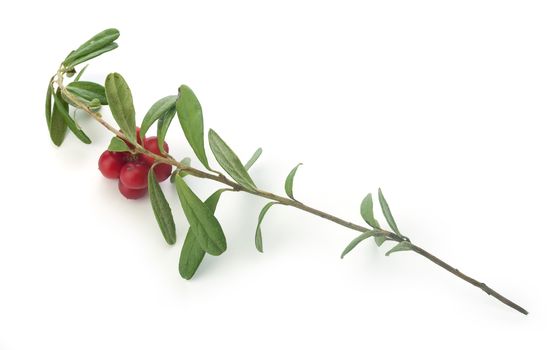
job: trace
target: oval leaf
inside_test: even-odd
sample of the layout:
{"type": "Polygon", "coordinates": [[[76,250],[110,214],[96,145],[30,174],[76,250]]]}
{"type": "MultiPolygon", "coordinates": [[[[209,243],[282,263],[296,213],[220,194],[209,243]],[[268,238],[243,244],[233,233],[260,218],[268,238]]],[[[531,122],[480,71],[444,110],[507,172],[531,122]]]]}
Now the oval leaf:
{"type": "Polygon", "coordinates": [[[105,84],[105,90],[109,106],[115,120],[127,138],[134,143],[136,142],[136,134],[135,113],[132,95],[127,83],[121,75],[117,73],[112,73],[107,76],[105,84]]]}
{"type": "Polygon", "coordinates": [[[108,145],[108,150],[112,152],[125,152],[130,151],[130,150],[127,144],[121,139],[117,137],[113,137],[110,142],[109,147],[108,145]]]}
{"type": "Polygon", "coordinates": [[[67,129],[67,125],[64,120],[63,113],[68,114],[69,109],[68,104],[62,97],[61,92],[58,88],[56,94],[57,100],[60,100],[59,105],[55,102],[55,107],[51,116],[50,123],[50,136],[53,143],[57,146],[61,145],[65,137],[67,129]]]}
{"type": "Polygon", "coordinates": [[[92,142],[85,133],[77,126],[75,122],[71,117],[68,112],[68,110],[63,107],[66,103],[62,97],[54,93],[54,112],[57,111],[60,113],[65,123],[74,135],[85,144],[89,144],[92,142]]]}
{"type": "Polygon", "coordinates": [[[179,95],[176,102],[176,109],[180,123],[186,138],[200,162],[208,169],[210,169],[204,146],[204,132],[202,108],[194,92],[187,85],[181,85],[179,89],[179,95]]]}
{"type": "Polygon", "coordinates": [[[373,228],[380,228],[380,225],[376,219],[375,220],[373,209],[373,203],[372,194],[370,193],[361,201],[360,212],[362,217],[367,224],[373,228]]]}
{"type": "Polygon", "coordinates": [[[242,163],[237,156],[214,130],[210,129],[208,134],[209,144],[212,151],[216,159],[222,168],[238,183],[248,189],[254,190],[256,186],[242,163]]]}
{"type": "Polygon", "coordinates": [[[294,178],[296,173],[298,169],[302,164],[303,163],[299,163],[298,165],[294,167],[288,175],[285,182],[285,191],[288,197],[294,200],[295,200],[294,196],[293,195],[293,188],[294,178]]]}
{"type": "Polygon", "coordinates": [[[254,163],[256,162],[262,153],[262,148],[258,148],[249,160],[244,166],[246,170],[249,170],[254,163]]]}
{"type": "Polygon", "coordinates": [[[175,106],[177,96],[168,96],[159,100],[153,104],[146,114],[144,118],[140,127],[140,136],[142,140],[145,139],[146,132],[147,132],[153,123],[163,116],[168,111],[175,106]]]}
{"type": "Polygon", "coordinates": [[[156,179],[153,165],[148,172],[148,188],[151,204],[154,214],[164,238],[167,243],[171,245],[176,242],[176,231],[171,209],[163,193],[161,188],[156,179]]]}
{"type": "Polygon", "coordinates": [[[389,207],[387,202],[383,194],[381,189],[379,187],[378,194],[379,202],[382,210],[387,222],[394,232],[400,236],[402,236],[396,224],[389,207]]]}
{"type": "Polygon", "coordinates": [[[108,46],[116,40],[120,35],[119,31],[115,28],[111,28],[103,31],[95,35],[83,44],[78,48],[70,53],[64,61],[63,64],[67,67],[74,66],[79,63],[75,63],[76,61],[93,53],[101,50],[108,46]]]}
{"type": "Polygon", "coordinates": [[[183,179],[177,176],[175,180],[177,191],[182,207],[192,229],[202,249],[214,256],[219,255],[225,251],[227,247],[226,240],[222,229],[218,221],[212,212],[193,192],[184,181],[183,179]]]}
{"type": "Polygon", "coordinates": [[[52,107],[53,89],[52,84],[52,80],[50,80],[47,91],[46,95],[45,110],[45,115],[48,129],[50,130],[51,125],[52,107]]]}
{"type": "Polygon", "coordinates": [[[73,69],[77,65],[85,62],[103,54],[104,53],[111,51],[119,47],[117,43],[112,43],[94,52],[89,53],[89,54],[82,57],[78,58],[71,62],[71,65],[67,68],[69,69],[73,69]]]}
{"type": "Polygon", "coordinates": [[[105,93],[105,88],[101,85],[93,82],[83,81],[75,81],[67,84],[67,90],[78,97],[89,103],[91,100],[98,99],[102,105],[107,105],[107,99],[105,93]]]}
{"type": "Polygon", "coordinates": [[[261,228],[261,224],[268,210],[275,204],[280,204],[277,202],[269,202],[262,208],[259,215],[258,220],[255,236],[255,245],[257,250],[262,253],[263,251],[263,245],[261,228]]]}
{"type": "MultiPolygon", "coordinates": [[[[180,274],[183,278],[188,280],[192,278],[197,270],[203,259],[206,252],[201,247],[196,237],[196,234],[190,226],[190,228],[187,233],[181,252],[179,262],[179,270],[180,274]]],[[[205,201],[205,205],[214,213],[216,209],[220,196],[225,190],[219,190],[215,192],[205,201]]]]}
{"type": "Polygon", "coordinates": [[[374,233],[372,232],[366,232],[359,235],[359,236],[352,240],[344,250],[341,255],[341,259],[343,258],[361,242],[366,239],[374,235],[374,233]]]}
{"type": "Polygon", "coordinates": [[[399,243],[387,252],[385,255],[388,256],[393,253],[401,251],[405,251],[412,250],[412,245],[410,242],[406,241],[403,241],[399,243]]]}

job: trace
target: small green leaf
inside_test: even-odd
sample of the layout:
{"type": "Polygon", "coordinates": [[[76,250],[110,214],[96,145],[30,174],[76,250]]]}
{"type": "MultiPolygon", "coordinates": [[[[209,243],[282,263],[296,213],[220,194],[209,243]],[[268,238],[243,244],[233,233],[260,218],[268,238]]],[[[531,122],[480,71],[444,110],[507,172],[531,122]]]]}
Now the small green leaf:
{"type": "Polygon", "coordinates": [[[226,240],[222,229],[218,221],[212,212],[193,192],[188,186],[183,179],[177,176],[175,180],[177,191],[182,207],[190,225],[202,249],[214,256],[219,255],[225,251],[227,247],[226,240]]]}
{"type": "Polygon", "coordinates": [[[294,200],[295,200],[294,196],[293,195],[293,188],[294,178],[296,173],[298,169],[302,164],[303,163],[299,163],[298,165],[294,167],[288,175],[285,182],[285,191],[288,197],[294,200]]]}
{"type": "Polygon", "coordinates": [[[214,130],[210,129],[208,134],[209,144],[212,151],[216,159],[222,168],[238,183],[248,189],[255,189],[256,186],[238,157],[224,141],[220,137],[214,130]]]}
{"type": "Polygon", "coordinates": [[[351,241],[341,254],[341,259],[343,258],[361,242],[366,239],[374,235],[374,233],[370,231],[371,232],[366,232],[361,234],[351,241]]]}
{"type": "Polygon", "coordinates": [[[379,247],[388,239],[384,236],[375,236],[374,239],[375,242],[379,247]]]}
{"type": "Polygon", "coordinates": [[[148,189],[152,208],[161,231],[167,243],[171,245],[176,242],[176,231],[171,209],[163,193],[161,188],[156,179],[154,168],[155,165],[150,168],[148,175],[148,189]]]}
{"type": "MultiPolygon", "coordinates": [[[[184,177],[188,174],[185,171],[181,170],[178,168],[176,168],[172,173],[170,178],[170,182],[174,184],[176,176],[184,177]]],[[[189,157],[186,157],[179,163],[189,167],[191,163],[191,159],[189,157]]]]}
{"type": "Polygon", "coordinates": [[[78,82],[81,78],[84,72],[85,72],[89,65],[88,64],[82,68],[74,79],[73,82],[78,82]]]}
{"type": "Polygon", "coordinates": [[[110,142],[109,147],[108,145],[108,150],[112,152],[125,152],[129,151],[129,148],[127,144],[121,139],[117,137],[113,137],[110,142]]]}
{"type": "Polygon", "coordinates": [[[136,132],[135,113],[132,95],[127,83],[121,75],[117,73],[112,73],[107,76],[105,84],[105,90],[109,106],[115,120],[126,137],[133,142],[136,142],[136,132]]]}
{"type": "Polygon", "coordinates": [[[75,81],[77,82],[72,82],[67,85],[67,90],[71,93],[75,95],[83,100],[88,103],[95,99],[98,99],[102,105],[107,105],[108,102],[105,93],[105,88],[101,85],[93,82],[83,81],[75,81]]]}
{"type": "Polygon", "coordinates": [[[370,192],[362,201],[360,208],[360,212],[362,217],[366,223],[373,228],[380,228],[380,225],[376,219],[375,220],[373,209],[373,202],[372,195],[370,192]]]}
{"type": "Polygon", "coordinates": [[[62,64],[67,67],[74,67],[81,59],[101,50],[111,45],[120,35],[119,30],[112,28],[103,31],[95,35],[76,49],[69,54],[62,64]]]}
{"type": "Polygon", "coordinates": [[[85,62],[103,54],[104,53],[111,51],[119,47],[117,43],[112,43],[96,51],[92,52],[85,56],[75,59],[68,68],[72,69],[77,65],[85,62]]]}
{"type": "Polygon", "coordinates": [[[402,241],[396,245],[385,254],[387,256],[388,256],[393,253],[401,251],[405,251],[412,250],[412,245],[410,242],[406,241],[402,241]]]}
{"type": "Polygon", "coordinates": [[[244,166],[246,170],[249,170],[251,167],[258,159],[262,153],[262,148],[258,148],[249,160],[244,166]]]}
{"type": "Polygon", "coordinates": [[[387,222],[394,232],[400,236],[401,236],[401,234],[396,224],[389,207],[387,202],[383,194],[381,189],[379,188],[378,192],[379,202],[382,210],[387,222]]]}
{"type": "MultiPolygon", "coordinates": [[[[196,233],[190,228],[187,233],[181,252],[179,262],[179,272],[182,277],[188,280],[192,278],[197,270],[204,257],[205,253],[198,241],[196,237],[196,233]]],[[[225,190],[218,190],[211,195],[205,202],[205,205],[214,213],[216,209],[220,196],[225,190]]]]}
{"type": "Polygon", "coordinates": [[[165,114],[172,108],[174,108],[177,96],[168,96],[159,100],[153,104],[144,117],[141,124],[140,129],[140,136],[142,140],[145,139],[145,136],[151,125],[165,114]]]}
{"type": "Polygon", "coordinates": [[[64,108],[65,102],[61,97],[54,94],[53,96],[55,101],[54,104],[54,112],[57,110],[61,115],[65,123],[69,128],[74,135],[85,144],[90,144],[91,140],[88,137],[76,124],[69,114],[67,109],[64,108]]]}
{"type": "Polygon", "coordinates": [[[268,210],[275,204],[280,204],[277,202],[269,202],[262,208],[259,215],[258,220],[255,236],[255,245],[257,250],[262,253],[263,251],[263,245],[261,228],[261,224],[268,210]]]}
{"type": "Polygon", "coordinates": [[[165,152],[164,147],[164,143],[166,135],[173,119],[176,113],[175,105],[174,107],[170,109],[158,120],[157,127],[157,138],[158,146],[161,152],[165,152]]]}
{"type": "Polygon", "coordinates": [[[180,123],[186,138],[200,162],[208,169],[210,169],[204,146],[204,132],[202,108],[194,92],[187,85],[181,85],[179,89],[179,94],[176,103],[176,109],[180,123]]]}
{"type": "Polygon", "coordinates": [[[51,127],[52,107],[53,89],[52,84],[52,80],[50,80],[47,91],[46,95],[45,110],[45,115],[48,129],[49,131],[51,127]]]}
{"type": "Polygon", "coordinates": [[[56,94],[57,100],[59,100],[59,104],[55,101],[55,107],[51,116],[50,123],[50,136],[53,143],[57,146],[61,145],[65,137],[67,129],[67,125],[64,119],[63,113],[68,114],[68,106],[67,102],[62,99],[61,92],[58,88],[56,94]]]}

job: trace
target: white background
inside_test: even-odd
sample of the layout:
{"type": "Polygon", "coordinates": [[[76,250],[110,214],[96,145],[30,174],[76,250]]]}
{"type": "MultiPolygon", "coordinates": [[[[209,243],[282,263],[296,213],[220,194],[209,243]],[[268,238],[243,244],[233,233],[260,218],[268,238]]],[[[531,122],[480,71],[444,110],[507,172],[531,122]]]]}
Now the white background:
{"type": "MultiPolygon", "coordinates": [[[[457,349],[474,348],[549,349],[550,301],[549,221],[551,190],[549,120],[551,109],[551,13],[548,1],[195,1],[162,2],[70,1],[13,2],[0,4],[2,127],[0,251],[0,349],[169,349],[394,348],[457,349]],[[163,242],[147,200],[127,201],[118,194],[115,182],[101,178],[96,161],[111,136],[83,115],[78,120],[94,142],[87,147],[70,135],[59,150],[50,143],[43,115],[46,84],[67,52],[107,26],[121,29],[120,49],[94,60],[84,78],[101,82],[109,71],[122,72],[132,88],[139,120],[156,99],[174,93],[182,82],[192,87],[202,102],[206,126],[214,128],[245,159],[260,145],[265,151],[251,173],[260,188],[282,193],[286,173],[298,162],[305,162],[295,178],[295,194],[300,200],[360,224],[359,203],[365,194],[382,186],[401,230],[416,243],[528,308],[530,316],[523,316],[414,253],[400,253],[387,258],[370,240],[341,261],[340,252],[357,233],[290,208],[273,207],[263,226],[265,254],[255,252],[253,238],[258,212],[265,201],[242,194],[223,194],[218,215],[228,237],[229,251],[217,258],[207,257],[193,281],[181,280],[176,267],[187,224],[170,184],[164,185],[177,220],[178,242],[171,248],[163,242]]],[[[176,121],[167,139],[176,158],[192,154],[176,121]]],[[[190,179],[190,184],[203,198],[216,188],[214,184],[190,179]]]]}

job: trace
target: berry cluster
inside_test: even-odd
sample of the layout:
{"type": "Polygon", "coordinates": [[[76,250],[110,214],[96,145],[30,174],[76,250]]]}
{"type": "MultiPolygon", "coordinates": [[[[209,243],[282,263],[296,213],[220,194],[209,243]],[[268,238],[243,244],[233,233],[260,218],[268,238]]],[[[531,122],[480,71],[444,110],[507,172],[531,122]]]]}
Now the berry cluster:
{"type": "MultiPolygon", "coordinates": [[[[143,154],[135,154],[132,152],[113,152],[106,150],[101,155],[98,162],[98,166],[100,171],[106,178],[119,180],[118,187],[121,194],[128,199],[138,199],[144,196],[147,191],[147,178],[149,170],[154,163],[154,159],[143,154]]],[[[157,137],[147,137],[142,141],[139,135],[140,131],[138,127],[136,131],[138,143],[151,152],[161,156],[157,137]]],[[[158,163],[153,169],[158,182],[164,181],[171,176],[172,169],[171,164],[158,163]]],[[[165,151],[169,152],[169,147],[165,141],[163,145],[165,151]]],[[[135,147],[128,145],[131,150],[135,147]]]]}

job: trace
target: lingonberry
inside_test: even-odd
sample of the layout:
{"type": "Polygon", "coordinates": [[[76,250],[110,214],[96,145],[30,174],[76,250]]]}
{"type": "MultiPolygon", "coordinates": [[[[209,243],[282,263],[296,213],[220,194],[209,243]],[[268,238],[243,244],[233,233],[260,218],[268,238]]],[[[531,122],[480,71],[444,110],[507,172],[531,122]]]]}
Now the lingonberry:
{"type": "Polygon", "coordinates": [[[149,168],[145,163],[132,161],[124,164],[120,171],[120,180],[124,186],[130,189],[140,189],[147,188],[147,176],[149,168]]]}
{"type": "Polygon", "coordinates": [[[125,159],[123,154],[115,152],[111,152],[106,150],[101,155],[98,161],[98,166],[100,171],[106,178],[113,179],[118,179],[121,169],[125,163],[125,159]]]}
{"type": "Polygon", "coordinates": [[[170,164],[160,163],[156,165],[155,164],[154,170],[153,168],[156,178],[157,182],[162,182],[169,178],[171,175],[172,171],[172,167],[170,164]]]}
{"type": "Polygon", "coordinates": [[[132,189],[127,187],[123,184],[121,180],[119,180],[118,187],[121,194],[128,199],[138,199],[142,197],[146,194],[147,190],[147,188],[136,189],[132,189]]]}
{"type": "MultiPolygon", "coordinates": [[[[155,154],[160,155],[161,155],[161,152],[158,146],[158,141],[157,137],[146,137],[143,143],[144,148],[155,154]]],[[[144,155],[141,156],[142,160],[148,164],[150,166],[154,163],[154,159],[148,156],[144,155]]],[[[163,144],[164,149],[165,153],[169,151],[169,147],[167,143],[165,141],[163,144]]]]}

